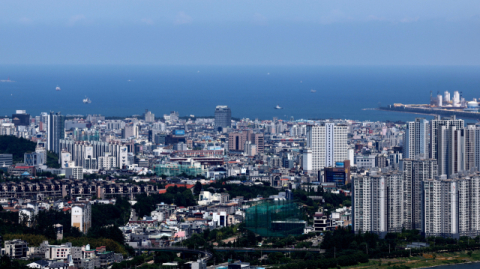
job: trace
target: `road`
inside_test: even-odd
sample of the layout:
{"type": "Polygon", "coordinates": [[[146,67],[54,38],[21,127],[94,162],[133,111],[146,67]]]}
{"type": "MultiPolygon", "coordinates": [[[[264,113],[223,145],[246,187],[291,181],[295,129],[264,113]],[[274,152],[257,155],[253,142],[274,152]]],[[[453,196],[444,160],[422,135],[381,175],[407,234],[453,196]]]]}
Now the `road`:
{"type": "MultiPolygon", "coordinates": [[[[218,247],[214,247],[213,250],[221,252],[227,252],[231,251],[236,252],[261,252],[265,253],[278,252],[286,253],[295,252],[311,252],[324,253],[326,250],[315,248],[232,248],[218,247]]],[[[164,248],[156,247],[136,247],[135,249],[139,251],[171,251],[184,252],[197,253],[205,255],[210,255],[212,254],[204,250],[196,249],[189,249],[185,247],[162,247],[164,248]]]]}

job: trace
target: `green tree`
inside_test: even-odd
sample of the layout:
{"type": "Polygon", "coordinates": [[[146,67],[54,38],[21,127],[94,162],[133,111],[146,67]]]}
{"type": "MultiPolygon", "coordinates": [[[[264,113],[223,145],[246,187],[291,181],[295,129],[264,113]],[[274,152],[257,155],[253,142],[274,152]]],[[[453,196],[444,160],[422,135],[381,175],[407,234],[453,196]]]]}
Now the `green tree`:
{"type": "Polygon", "coordinates": [[[201,185],[200,181],[197,181],[194,187],[194,192],[197,197],[200,193],[202,189],[202,183],[201,185]]]}
{"type": "Polygon", "coordinates": [[[49,151],[47,153],[47,167],[56,168],[60,168],[59,158],[57,154],[53,152],[49,151]]]}
{"type": "Polygon", "coordinates": [[[36,143],[23,138],[18,138],[14,136],[6,136],[2,135],[0,138],[0,154],[12,154],[13,163],[22,162],[24,161],[24,153],[31,152],[35,151],[36,143]]]}
{"type": "Polygon", "coordinates": [[[14,260],[13,261],[7,256],[5,255],[0,258],[0,268],[5,269],[27,269],[28,267],[24,265],[20,265],[18,261],[14,260]]]}

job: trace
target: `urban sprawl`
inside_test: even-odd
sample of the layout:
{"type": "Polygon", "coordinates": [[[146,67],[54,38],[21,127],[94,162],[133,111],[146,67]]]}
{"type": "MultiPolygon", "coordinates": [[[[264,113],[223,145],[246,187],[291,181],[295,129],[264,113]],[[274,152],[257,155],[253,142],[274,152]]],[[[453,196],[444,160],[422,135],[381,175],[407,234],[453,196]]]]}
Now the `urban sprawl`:
{"type": "MultiPolygon", "coordinates": [[[[425,252],[471,250],[480,249],[480,125],[468,124],[455,117],[417,118],[410,122],[380,122],[345,120],[282,120],[234,119],[229,106],[217,106],[212,117],[179,116],[177,111],[157,118],[151,111],[127,118],[92,115],[63,116],[59,111],[30,116],[24,109],[0,120],[0,225],[2,264],[40,268],[162,268],[328,268],[366,263],[371,259],[407,257],[425,252]]],[[[455,93],[454,104],[459,103],[460,97],[455,93]]]]}

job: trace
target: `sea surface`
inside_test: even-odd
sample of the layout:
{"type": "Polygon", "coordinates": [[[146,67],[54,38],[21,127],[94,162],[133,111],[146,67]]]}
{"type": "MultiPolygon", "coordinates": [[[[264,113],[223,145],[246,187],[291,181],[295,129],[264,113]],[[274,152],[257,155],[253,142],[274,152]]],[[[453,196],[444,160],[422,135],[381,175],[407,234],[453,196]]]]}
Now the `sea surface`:
{"type": "Polygon", "coordinates": [[[108,116],[127,116],[143,113],[147,108],[158,116],[177,110],[180,115],[213,116],[216,105],[227,105],[231,108],[233,118],[270,119],[274,117],[281,119],[319,119],[332,118],[380,121],[412,120],[418,115],[362,109],[397,103],[429,103],[431,91],[435,96],[439,92],[459,90],[467,100],[480,97],[480,66],[164,66],[64,65],[0,65],[0,80],[12,79],[12,83],[0,82],[0,116],[13,114],[19,108],[34,116],[46,111],[59,111],[63,114],[100,114],[108,116]],[[87,96],[93,102],[87,105],[81,101],[87,96]],[[55,91],[56,86],[61,87],[61,91],[55,91]],[[282,110],[274,109],[278,104],[282,110]]]}

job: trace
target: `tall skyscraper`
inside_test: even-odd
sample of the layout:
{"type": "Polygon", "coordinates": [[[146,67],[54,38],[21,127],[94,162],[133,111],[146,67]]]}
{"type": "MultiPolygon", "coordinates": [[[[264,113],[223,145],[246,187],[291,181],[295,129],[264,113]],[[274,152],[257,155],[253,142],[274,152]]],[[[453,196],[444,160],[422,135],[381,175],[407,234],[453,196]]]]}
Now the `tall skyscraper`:
{"type": "Polygon", "coordinates": [[[448,179],[446,175],[430,177],[426,175],[435,172],[435,160],[413,160],[408,159],[401,163],[406,167],[409,163],[412,168],[412,178],[424,178],[421,182],[420,195],[413,193],[405,195],[406,184],[404,178],[409,173],[397,171],[386,173],[371,172],[352,176],[352,225],[355,232],[373,232],[381,236],[388,232],[400,232],[403,228],[410,229],[420,229],[425,236],[437,236],[455,238],[462,236],[468,236],[472,238],[480,235],[480,178],[478,173],[467,174],[463,173],[455,174],[454,178],[448,179]],[[420,204],[415,198],[409,205],[409,197],[416,197],[420,197],[420,204]],[[404,212],[412,212],[410,215],[404,212]]]}
{"type": "Polygon", "coordinates": [[[424,207],[424,216],[423,231],[426,236],[438,236],[458,238],[460,236],[477,237],[480,233],[480,179],[477,173],[468,175],[462,173],[460,176],[448,180],[445,175],[424,181],[423,187],[424,197],[423,201],[424,207]]]}
{"type": "Polygon", "coordinates": [[[231,111],[229,107],[227,106],[220,106],[220,105],[216,107],[215,112],[215,128],[217,131],[222,127],[230,127],[231,125],[231,111]]]}
{"type": "Polygon", "coordinates": [[[457,181],[453,180],[447,180],[445,175],[434,179],[430,179],[423,181],[423,189],[424,195],[423,204],[424,222],[422,226],[422,232],[427,236],[438,236],[458,238],[458,202],[457,181]]]}
{"type": "Polygon", "coordinates": [[[404,226],[404,221],[403,217],[404,213],[404,206],[405,204],[403,199],[404,187],[403,174],[398,171],[386,174],[387,179],[386,183],[387,187],[387,228],[388,232],[401,232],[404,226]]]}
{"type": "Polygon", "coordinates": [[[475,136],[474,155],[474,163],[476,170],[476,171],[480,171],[480,127],[479,125],[475,125],[475,136]]]}
{"type": "Polygon", "coordinates": [[[430,125],[430,151],[429,158],[438,160],[438,131],[441,125],[447,126],[447,127],[451,126],[455,126],[457,130],[459,129],[463,129],[464,127],[464,121],[460,119],[456,119],[456,116],[441,118],[438,115],[435,119],[431,120],[430,125]]]}
{"type": "Polygon", "coordinates": [[[380,235],[384,235],[388,232],[397,232],[402,230],[403,216],[403,199],[402,194],[403,186],[402,182],[403,176],[399,171],[390,173],[380,173],[372,172],[365,175],[358,175],[354,176],[352,181],[353,207],[352,211],[353,215],[353,227],[355,232],[374,232],[380,235]]]}
{"type": "Polygon", "coordinates": [[[368,175],[358,175],[353,177],[352,188],[352,203],[353,207],[352,212],[353,217],[352,219],[353,223],[352,224],[353,228],[356,233],[360,232],[373,231],[372,226],[372,178],[368,175]]]}
{"type": "Polygon", "coordinates": [[[480,179],[477,174],[471,176],[467,176],[458,180],[457,182],[458,198],[458,229],[460,236],[465,236],[476,237],[480,232],[480,179]]]}
{"type": "Polygon", "coordinates": [[[402,159],[400,162],[400,168],[403,174],[403,226],[407,229],[421,229],[422,225],[422,182],[425,180],[434,178],[437,174],[437,161],[432,159],[402,159]]]}
{"type": "Polygon", "coordinates": [[[464,129],[459,129],[455,126],[439,125],[437,132],[437,150],[438,172],[439,175],[445,175],[450,178],[452,175],[465,170],[465,134],[464,129]]]}
{"type": "Polygon", "coordinates": [[[458,187],[459,193],[459,230],[460,236],[466,236],[475,237],[480,235],[480,179],[477,174],[459,181],[458,187]]]}
{"type": "Polygon", "coordinates": [[[405,133],[405,137],[403,157],[405,158],[409,158],[413,159],[418,156],[423,157],[427,157],[429,153],[428,150],[428,126],[429,124],[427,120],[423,118],[417,118],[412,122],[407,122],[407,127],[405,133]]]}
{"type": "Polygon", "coordinates": [[[464,130],[464,169],[466,171],[476,171],[477,167],[476,162],[476,138],[478,126],[474,125],[468,124],[466,128],[464,130]]]}
{"type": "Polygon", "coordinates": [[[347,125],[336,125],[332,123],[326,123],[322,125],[307,125],[307,148],[311,149],[312,153],[312,170],[317,171],[322,169],[325,167],[334,167],[336,162],[342,162],[348,159],[347,137],[348,129],[347,125]]]}
{"type": "Polygon", "coordinates": [[[65,117],[58,112],[58,113],[51,112],[48,116],[47,129],[47,139],[48,137],[47,149],[57,154],[59,154],[61,150],[60,147],[60,143],[59,145],[60,139],[64,139],[65,133],[64,127],[65,125],[65,117]]]}
{"type": "Polygon", "coordinates": [[[371,175],[371,188],[372,192],[371,196],[372,218],[372,231],[381,234],[387,234],[387,209],[388,211],[387,202],[387,178],[382,175],[371,175]]]}

